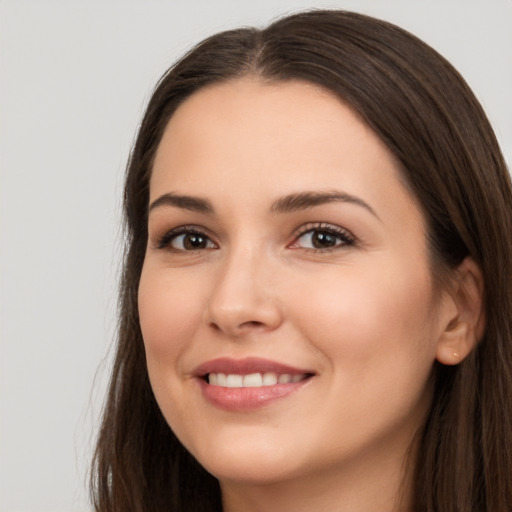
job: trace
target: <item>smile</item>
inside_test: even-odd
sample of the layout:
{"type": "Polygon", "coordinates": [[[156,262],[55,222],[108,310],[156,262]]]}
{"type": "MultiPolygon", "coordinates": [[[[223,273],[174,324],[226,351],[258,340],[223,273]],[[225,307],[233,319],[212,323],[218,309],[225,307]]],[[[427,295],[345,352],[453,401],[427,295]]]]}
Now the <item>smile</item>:
{"type": "Polygon", "coordinates": [[[199,366],[194,373],[199,384],[203,397],[211,404],[218,408],[234,412],[248,411],[255,410],[290,396],[296,393],[312,380],[315,375],[312,371],[296,368],[273,361],[259,358],[247,358],[239,360],[228,358],[222,358],[209,361],[199,366]]]}
{"type": "Polygon", "coordinates": [[[274,386],[278,384],[284,384],[295,383],[304,380],[308,377],[308,374],[279,374],[271,372],[264,373],[253,373],[245,375],[235,374],[213,373],[208,374],[207,380],[210,385],[232,388],[244,388],[257,387],[274,386]]]}

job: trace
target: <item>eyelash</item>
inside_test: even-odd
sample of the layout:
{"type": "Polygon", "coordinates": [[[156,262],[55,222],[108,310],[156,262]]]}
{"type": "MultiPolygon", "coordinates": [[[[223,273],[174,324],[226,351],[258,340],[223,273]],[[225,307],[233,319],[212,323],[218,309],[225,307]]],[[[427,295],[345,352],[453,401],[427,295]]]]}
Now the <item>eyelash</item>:
{"type": "Polygon", "coordinates": [[[338,226],[321,222],[319,223],[309,223],[301,227],[297,234],[295,236],[294,241],[291,245],[292,248],[300,239],[309,233],[322,233],[336,238],[341,241],[332,247],[317,248],[311,247],[310,248],[304,247],[301,248],[309,253],[320,253],[331,252],[346,247],[355,245],[356,239],[351,232],[338,226]]]}
{"type": "MultiPolygon", "coordinates": [[[[309,223],[301,227],[299,231],[294,236],[294,240],[288,247],[295,249],[300,249],[301,247],[296,245],[297,241],[309,233],[313,234],[316,232],[326,234],[341,241],[332,247],[317,248],[311,247],[302,247],[303,250],[309,253],[321,253],[330,252],[345,247],[355,245],[356,239],[351,232],[338,226],[326,223],[320,222],[318,223],[309,223]]],[[[165,233],[158,241],[156,245],[156,249],[169,249],[176,252],[194,252],[194,250],[178,249],[170,246],[174,240],[181,236],[192,235],[196,235],[205,239],[207,243],[213,244],[216,247],[202,247],[195,250],[206,250],[216,248],[217,244],[212,239],[203,229],[195,226],[180,226],[165,233]]]]}
{"type": "Polygon", "coordinates": [[[205,233],[205,231],[195,226],[182,226],[172,229],[164,234],[158,241],[156,247],[159,249],[171,248],[169,249],[179,252],[181,251],[186,252],[193,252],[191,251],[187,251],[183,249],[178,249],[170,247],[171,243],[180,236],[185,235],[196,235],[200,237],[204,237],[206,239],[211,243],[214,243],[209,235],[205,233]]]}

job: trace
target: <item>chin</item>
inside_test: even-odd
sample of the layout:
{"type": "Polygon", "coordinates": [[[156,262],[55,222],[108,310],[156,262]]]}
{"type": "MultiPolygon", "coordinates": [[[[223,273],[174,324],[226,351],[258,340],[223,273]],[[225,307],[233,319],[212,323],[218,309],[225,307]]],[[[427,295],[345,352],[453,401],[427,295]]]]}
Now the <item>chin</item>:
{"type": "Polygon", "coordinates": [[[236,438],[232,435],[230,441],[218,442],[211,446],[197,446],[190,451],[203,467],[220,481],[244,482],[248,484],[261,485],[274,483],[292,478],[300,473],[299,469],[301,465],[295,452],[295,457],[290,456],[289,450],[276,448],[283,445],[275,441],[259,439],[259,442],[249,436],[236,438]]]}
{"type": "Polygon", "coordinates": [[[222,483],[228,482],[256,486],[262,486],[276,484],[281,482],[293,480],[300,475],[300,471],[294,471],[291,467],[287,467],[269,460],[230,460],[226,459],[222,461],[215,461],[210,465],[204,465],[205,469],[218,479],[222,483]]]}

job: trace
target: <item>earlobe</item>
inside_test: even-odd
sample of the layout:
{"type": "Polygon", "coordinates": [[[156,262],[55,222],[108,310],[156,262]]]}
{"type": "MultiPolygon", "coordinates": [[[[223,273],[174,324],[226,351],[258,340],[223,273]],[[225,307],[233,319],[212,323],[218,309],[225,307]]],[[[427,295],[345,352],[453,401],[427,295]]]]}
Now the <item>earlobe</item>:
{"type": "Polygon", "coordinates": [[[480,269],[471,257],[467,257],[456,270],[453,280],[453,285],[449,292],[451,305],[449,317],[445,319],[444,329],[438,341],[436,357],[439,362],[446,365],[455,365],[464,360],[467,356],[477,345],[483,335],[485,327],[484,294],[484,280],[480,269]]]}

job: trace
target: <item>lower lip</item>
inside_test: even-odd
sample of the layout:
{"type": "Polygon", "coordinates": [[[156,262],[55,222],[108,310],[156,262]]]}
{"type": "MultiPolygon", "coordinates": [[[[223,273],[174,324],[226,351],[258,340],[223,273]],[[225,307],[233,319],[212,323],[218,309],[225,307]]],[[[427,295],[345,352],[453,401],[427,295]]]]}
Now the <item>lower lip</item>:
{"type": "Polygon", "coordinates": [[[202,379],[198,379],[203,395],[208,401],[217,407],[230,411],[248,411],[258,409],[294,394],[312,379],[307,377],[306,379],[295,383],[279,384],[269,386],[238,388],[233,388],[211,385],[202,379]]]}

